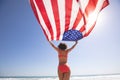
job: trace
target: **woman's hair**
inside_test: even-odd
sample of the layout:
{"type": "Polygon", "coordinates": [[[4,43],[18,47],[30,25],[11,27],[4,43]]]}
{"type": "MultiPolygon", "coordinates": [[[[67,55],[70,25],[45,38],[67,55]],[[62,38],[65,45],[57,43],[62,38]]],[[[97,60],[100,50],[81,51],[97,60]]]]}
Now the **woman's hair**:
{"type": "Polygon", "coordinates": [[[59,49],[63,50],[67,49],[67,45],[64,43],[60,43],[58,46],[59,49]]]}

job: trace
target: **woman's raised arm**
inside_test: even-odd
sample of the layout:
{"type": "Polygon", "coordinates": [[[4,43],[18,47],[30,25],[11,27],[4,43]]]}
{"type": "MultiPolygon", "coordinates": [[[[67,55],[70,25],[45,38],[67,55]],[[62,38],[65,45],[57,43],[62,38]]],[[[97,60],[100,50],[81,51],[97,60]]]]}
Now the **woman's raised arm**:
{"type": "Polygon", "coordinates": [[[75,41],[75,43],[72,47],[67,50],[69,52],[77,45],[78,41],[75,41]]]}
{"type": "Polygon", "coordinates": [[[58,51],[58,48],[50,41],[48,41],[53,48],[57,51],[58,51]]]}

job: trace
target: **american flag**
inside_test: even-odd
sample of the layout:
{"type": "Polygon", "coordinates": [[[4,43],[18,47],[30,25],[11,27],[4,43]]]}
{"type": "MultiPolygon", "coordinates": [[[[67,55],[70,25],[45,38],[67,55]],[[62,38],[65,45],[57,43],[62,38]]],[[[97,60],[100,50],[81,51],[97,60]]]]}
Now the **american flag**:
{"type": "Polygon", "coordinates": [[[30,0],[30,3],[36,17],[43,30],[46,37],[49,41],[54,40],[58,40],[75,41],[81,39],[84,37],[88,36],[90,32],[91,32],[94,27],[97,20],[97,17],[100,11],[104,8],[109,4],[108,0],[30,0]]]}

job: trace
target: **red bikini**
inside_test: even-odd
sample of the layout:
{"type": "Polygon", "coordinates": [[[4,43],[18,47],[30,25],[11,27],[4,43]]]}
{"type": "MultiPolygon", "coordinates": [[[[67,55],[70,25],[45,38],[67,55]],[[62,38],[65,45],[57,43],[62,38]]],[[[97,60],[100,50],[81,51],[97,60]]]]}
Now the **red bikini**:
{"type": "Polygon", "coordinates": [[[58,55],[59,59],[61,57],[66,57],[67,59],[67,55],[60,54],[58,55]]]}
{"type": "MultiPolygon", "coordinates": [[[[69,66],[66,64],[61,64],[58,66],[58,70],[59,70],[63,73],[69,72],[70,70],[69,66]]],[[[67,55],[60,54],[58,55],[59,59],[61,57],[66,57],[67,59],[67,55]]]]}
{"type": "Polygon", "coordinates": [[[65,64],[60,65],[58,66],[58,70],[59,70],[63,73],[69,72],[70,70],[69,66],[65,64]]]}

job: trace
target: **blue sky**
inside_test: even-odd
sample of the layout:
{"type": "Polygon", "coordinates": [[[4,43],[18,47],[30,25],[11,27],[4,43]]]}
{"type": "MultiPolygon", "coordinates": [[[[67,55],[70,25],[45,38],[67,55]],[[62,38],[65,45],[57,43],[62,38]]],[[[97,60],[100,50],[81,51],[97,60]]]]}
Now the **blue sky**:
{"type": "MultiPolygon", "coordinates": [[[[57,68],[58,62],[57,53],[49,44],[44,35],[42,30],[35,17],[33,13],[28,0],[11,0],[13,1],[7,0],[0,0],[0,76],[42,76],[53,75],[57,75],[57,68]]],[[[87,37],[79,41],[78,45],[75,48],[70,54],[68,60],[68,62],[71,68],[72,75],[78,75],[99,74],[103,74],[120,73],[120,38],[119,33],[120,35],[120,20],[119,16],[120,12],[120,1],[118,0],[108,0],[110,1],[110,5],[105,8],[100,14],[96,25],[94,29],[91,34],[87,37]]],[[[69,48],[70,47],[75,43],[73,42],[66,42],[69,48]]],[[[53,42],[56,46],[60,43],[59,42],[53,41],[53,42]]]]}

